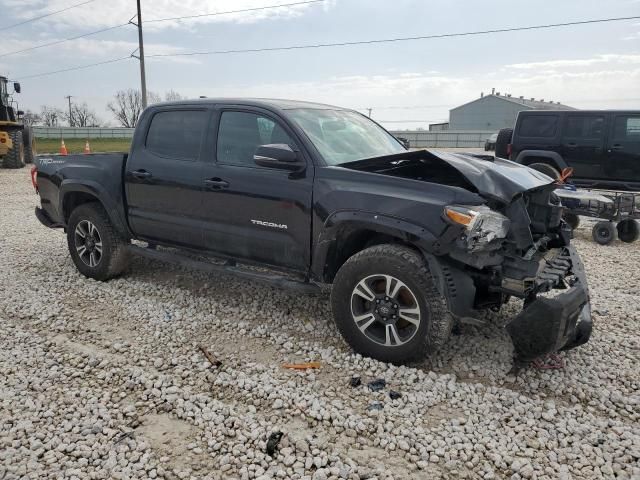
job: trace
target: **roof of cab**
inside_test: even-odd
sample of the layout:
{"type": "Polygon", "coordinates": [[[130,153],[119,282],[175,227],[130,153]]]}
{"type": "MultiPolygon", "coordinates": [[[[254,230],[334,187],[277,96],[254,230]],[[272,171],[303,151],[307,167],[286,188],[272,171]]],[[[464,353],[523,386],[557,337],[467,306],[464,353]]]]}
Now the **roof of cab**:
{"type": "Polygon", "coordinates": [[[300,108],[330,110],[350,110],[344,108],[330,105],[312,102],[294,100],[280,99],[254,98],[202,98],[198,99],[194,99],[166,102],[150,105],[156,107],[178,105],[237,105],[263,107],[281,110],[297,109],[300,108]]]}

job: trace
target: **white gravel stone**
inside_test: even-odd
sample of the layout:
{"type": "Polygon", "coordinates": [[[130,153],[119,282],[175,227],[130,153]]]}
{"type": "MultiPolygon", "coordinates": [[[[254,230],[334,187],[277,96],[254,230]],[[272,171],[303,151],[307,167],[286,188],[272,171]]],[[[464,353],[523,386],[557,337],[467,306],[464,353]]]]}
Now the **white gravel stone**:
{"type": "Polygon", "coordinates": [[[512,348],[502,326],[522,305],[514,300],[498,314],[490,313],[484,327],[463,326],[441,351],[423,364],[394,367],[351,353],[332,325],[328,296],[303,296],[224,276],[207,275],[141,259],[132,259],[127,274],[108,282],[91,281],[78,274],[69,257],[63,233],[43,228],[32,215],[35,201],[27,170],[0,170],[0,438],[0,476],[3,480],[28,478],[131,479],[155,478],[328,479],[491,478],[536,479],[640,478],[640,347],[640,250],[637,244],[596,245],[591,239],[588,221],[576,233],[576,241],[589,275],[596,330],[589,345],[560,354],[567,364],[561,371],[528,369],[515,376],[510,373],[512,348]],[[322,361],[322,369],[299,373],[281,368],[284,362],[322,361]],[[388,384],[381,393],[348,386],[355,375],[365,384],[380,377],[388,384]],[[284,433],[272,458],[265,451],[270,434],[284,433]],[[197,346],[201,345],[223,364],[212,368],[197,346]],[[403,395],[396,401],[387,398],[390,388],[403,395]],[[375,401],[384,405],[381,411],[366,410],[375,401]]]}

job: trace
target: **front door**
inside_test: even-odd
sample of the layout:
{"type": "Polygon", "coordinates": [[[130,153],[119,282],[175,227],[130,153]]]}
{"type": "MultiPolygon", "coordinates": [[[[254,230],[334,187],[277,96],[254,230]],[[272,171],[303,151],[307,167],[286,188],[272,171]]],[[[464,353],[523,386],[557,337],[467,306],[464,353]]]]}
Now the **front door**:
{"type": "Polygon", "coordinates": [[[200,152],[210,112],[203,110],[172,109],[158,111],[153,116],[145,139],[134,146],[126,165],[125,175],[128,215],[130,226],[136,237],[168,243],[194,247],[202,246],[202,225],[198,218],[200,212],[202,163],[200,161],[200,152]]]}
{"type": "Polygon", "coordinates": [[[269,144],[289,144],[295,151],[299,150],[291,132],[280,120],[265,111],[247,109],[223,109],[218,119],[217,138],[214,158],[204,164],[202,180],[205,187],[203,198],[203,213],[206,217],[204,236],[207,248],[229,256],[306,273],[310,263],[312,182],[313,169],[309,158],[305,170],[293,173],[286,171],[261,167],[255,164],[253,157],[258,146],[269,144]]]}
{"type": "Polygon", "coordinates": [[[607,157],[604,169],[607,179],[616,180],[625,180],[631,182],[640,182],[640,114],[621,114],[614,114],[611,131],[607,147],[607,157]]]}
{"type": "Polygon", "coordinates": [[[603,114],[587,114],[573,113],[567,115],[564,121],[561,154],[569,166],[574,169],[574,177],[581,179],[597,179],[602,177],[602,170],[604,159],[604,144],[607,116],[603,114]]]}

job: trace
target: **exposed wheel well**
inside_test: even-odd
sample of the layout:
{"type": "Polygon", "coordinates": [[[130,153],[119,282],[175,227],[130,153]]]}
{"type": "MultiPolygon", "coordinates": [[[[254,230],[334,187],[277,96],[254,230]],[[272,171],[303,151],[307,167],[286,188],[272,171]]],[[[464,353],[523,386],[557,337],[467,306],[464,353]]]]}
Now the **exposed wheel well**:
{"type": "Polygon", "coordinates": [[[70,192],[64,196],[63,203],[63,213],[65,224],[67,223],[70,216],[74,209],[83,204],[93,202],[99,202],[98,198],[88,193],[84,192],[70,192]]]}
{"type": "Polygon", "coordinates": [[[328,252],[325,266],[324,277],[326,282],[332,283],[337,272],[350,257],[365,249],[376,245],[385,244],[405,245],[417,251],[418,249],[399,234],[396,236],[388,233],[384,233],[369,229],[348,229],[342,230],[328,252]]]}
{"type": "Polygon", "coordinates": [[[546,157],[532,156],[526,156],[520,163],[523,165],[528,166],[535,163],[543,163],[548,164],[557,169],[560,170],[562,169],[560,167],[554,159],[546,157]]]}

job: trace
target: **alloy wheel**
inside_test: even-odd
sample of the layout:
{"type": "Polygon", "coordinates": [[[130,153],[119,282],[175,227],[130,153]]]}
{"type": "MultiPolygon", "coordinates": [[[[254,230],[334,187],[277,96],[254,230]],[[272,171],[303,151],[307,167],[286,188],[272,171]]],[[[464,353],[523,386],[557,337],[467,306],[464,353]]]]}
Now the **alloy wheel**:
{"type": "Polygon", "coordinates": [[[382,274],[376,274],[367,277],[358,282],[352,292],[351,299],[351,311],[353,319],[359,329],[367,338],[376,343],[388,347],[394,347],[404,345],[412,339],[418,330],[421,319],[421,312],[416,296],[404,282],[390,275],[382,274]]]}
{"type": "Polygon", "coordinates": [[[102,258],[102,240],[99,231],[93,223],[87,220],[82,220],[77,225],[74,233],[75,241],[75,246],[79,257],[84,264],[92,268],[98,266],[102,258]]]}

